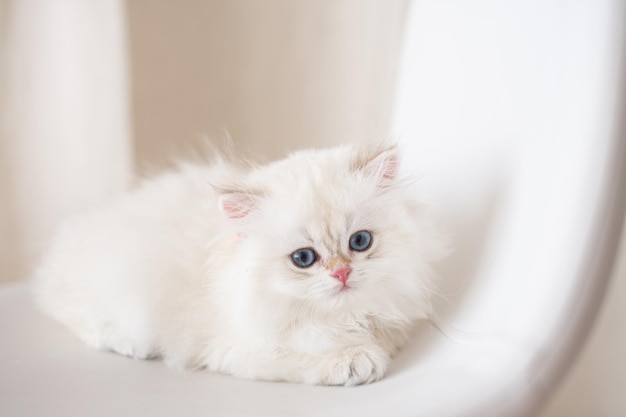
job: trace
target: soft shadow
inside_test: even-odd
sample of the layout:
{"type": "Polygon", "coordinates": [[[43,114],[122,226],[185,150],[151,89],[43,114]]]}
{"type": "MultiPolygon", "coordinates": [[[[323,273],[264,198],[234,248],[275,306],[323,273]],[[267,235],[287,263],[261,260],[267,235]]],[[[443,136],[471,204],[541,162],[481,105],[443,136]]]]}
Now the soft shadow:
{"type": "Polygon", "coordinates": [[[465,210],[461,206],[448,220],[452,243],[452,250],[449,256],[435,267],[437,278],[438,295],[433,299],[434,312],[441,321],[447,321],[463,309],[463,303],[471,287],[481,279],[480,273],[486,257],[487,249],[493,236],[496,223],[498,218],[501,214],[501,208],[506,188],[506,180],[503,174],[489,186],[481,205],[473,210],[465,210]]]}
{"type": "MultiPolygon", "coordinates": [[[[494,180],[487,189],[483,202],[469,211],[460,206],[446,221],[446,227],[450,231],[453,251],[446,259],[435,267],[439,294],[433,299],[434,315],[438,323],[448,323],[454,320],[455,315],[462,314],[464,303],[473,286],[481,279],[480,273],[501,210],[508,182],[506,175],[495,175],[494,180]]],[[[414,325],[410,342],[399,353],[392,364],[388,375],[400,374],[415,366],[426,358],[435,346],[436,342],[440,336],[448,337],[429,321],[423,321],[414,325]]]]}

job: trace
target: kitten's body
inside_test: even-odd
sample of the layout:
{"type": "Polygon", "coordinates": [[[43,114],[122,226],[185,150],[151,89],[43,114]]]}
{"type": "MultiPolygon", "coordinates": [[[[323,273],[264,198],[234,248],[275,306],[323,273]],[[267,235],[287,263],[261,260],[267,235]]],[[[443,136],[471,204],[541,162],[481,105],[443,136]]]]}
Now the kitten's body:
{"type": "Polygon", "coordinates": [[[37,294],[43,308],[74,331],[89,345],[140,358],[159,356],[176,367],[199,367],[249,378],[338,385],[370,382],[382,377],[392,354],[405,342],[405,334],[412,322],[429,315],[429,262],[440,255],[442,243],[416,203],[408,197],[405,185],[396,178],[398,161],[395,149],[372,149],[361,151],[345,147],[319,151],[303,151],[266,167],[244,170],[222,162],[209,166],[188,166],[154,179],[105,208],[79,216],[64,225],[37,274],[37,294]],[[306,269],[295,265],[289,255],[299,248],[314,248],[318,261],[306,269]],[[372,231],[371,247],[363,251],[350,250],[349,237],[358,230],[372,231]],[[340,264],[352,270],[345,284],[331,275],[340,264]]]}

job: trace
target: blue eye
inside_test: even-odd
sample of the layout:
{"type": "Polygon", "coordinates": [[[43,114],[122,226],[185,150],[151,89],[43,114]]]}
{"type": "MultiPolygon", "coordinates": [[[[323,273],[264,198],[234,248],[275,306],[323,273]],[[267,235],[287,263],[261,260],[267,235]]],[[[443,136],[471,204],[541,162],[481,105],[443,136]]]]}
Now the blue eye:
{"type": "Polygon", "coordinates": [[[291,254],[291,259],[294,265],[301,268],[306,268],[311,266],[317,259],[317,254],[313,249],[309,248],[303,248],[295,251],[291,254]]]}
{"type": "Polygon", "coordinates": [[[349,242],[350,249],[357,251],[364,251],[370,248],[372,241],[372,234],[367,231],[358,231],[351,236],[349,242]]]}

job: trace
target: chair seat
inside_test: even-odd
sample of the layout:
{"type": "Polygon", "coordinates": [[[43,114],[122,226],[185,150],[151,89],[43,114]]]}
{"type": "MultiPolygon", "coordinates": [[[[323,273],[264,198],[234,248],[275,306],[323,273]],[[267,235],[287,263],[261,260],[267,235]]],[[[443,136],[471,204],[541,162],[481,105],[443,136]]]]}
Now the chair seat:
{"type": "Polygon", "coordinates": [[[425,323],[417,329],[413,342],[396,358],[388,376],[374,384],[356,387],[321,387],[296,384],[249,381],[203,371],[183,372],[167,368],[161,361],[137,360],[87,347],[65,328],[40,312],[33,303],[27,284],[0,287],[0,334],[4,335],[0,348],[0,408],[3,416],[76,416],[149,415],[154,417],[178,415],[193,416],[320,416],[414,416],[417,410],[424,415],[458,415],[462,412],[477,411],[487,408],[496,390],[505,391],[510,387],[501,384],[502,372],[525,374],[509,367],[514,363],[520,368],[529,367],[529,358],[512,346],[498,340],[469,339],[462,341],[449,339],[425,323]],[[419,405],[420,410],[407,406],[407,402],[419,405]],[[450,393],[454,393],[454,401],[449,401],[450,393]]]}

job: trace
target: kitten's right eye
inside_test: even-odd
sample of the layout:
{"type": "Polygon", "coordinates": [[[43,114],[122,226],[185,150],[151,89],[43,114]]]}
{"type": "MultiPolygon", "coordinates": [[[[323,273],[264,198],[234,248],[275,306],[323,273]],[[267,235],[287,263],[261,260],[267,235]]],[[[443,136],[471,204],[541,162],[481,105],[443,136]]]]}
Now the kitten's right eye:
{"type": "Polygon", "coordinates": [[[301,268],[307,268],[311,266],[317,259],[317,254],[313,249],[309,248],[303,248],[295,251],[291,254],[291,259],[294,265],[301,268]]]}

